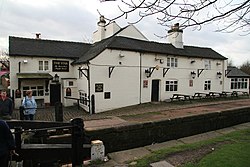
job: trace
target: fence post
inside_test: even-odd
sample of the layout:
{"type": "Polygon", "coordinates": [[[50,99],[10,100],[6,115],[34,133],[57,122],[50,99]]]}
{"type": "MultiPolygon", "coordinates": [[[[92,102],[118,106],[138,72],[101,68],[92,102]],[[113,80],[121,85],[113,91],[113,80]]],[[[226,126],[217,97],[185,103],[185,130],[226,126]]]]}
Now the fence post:
{"type": "Polygon", "coordinates": [[[72,130],[72,167],[76,167],[84,165],[83,164],[83,153],[82,155],[83,149],[83,144],[84,130],[84,126],[83,119],[79,118],[74,118],[76,119],[71,120],[71,123],[73,127],[72,130]]]}
{"type": "Polygon", "coordinates": [[[55,121],[59,122],[63,122],[63,112],[62,103],[60,102],[56,102],[55,105],[55,121]]]}
{"type": "Polygon", "coordinates": [[[92,114],[95,114],[95,95],[93,93],[91,96],[91,102],[92,114]]]}

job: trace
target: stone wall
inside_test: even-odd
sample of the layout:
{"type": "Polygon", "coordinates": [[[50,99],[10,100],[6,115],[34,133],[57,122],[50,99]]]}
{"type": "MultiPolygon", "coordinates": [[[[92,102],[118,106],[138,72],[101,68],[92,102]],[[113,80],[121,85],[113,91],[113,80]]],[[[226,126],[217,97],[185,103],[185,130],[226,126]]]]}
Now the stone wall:
{"type": "Polygon", "coordinates": [[[250,121],[250,107],[246,107],[244,108],[240,108],[227,110],[220,112],[216,112],[199,115],[188,116],[172,119],[170,119],[153,122],[134,124],[127,126],[123,126],[108,128],[107,129],[93,130],[86,131],[86,134],[90,136],[92,140],[98,139],[104,141],[105,149],[106,153],[129,149],[143,146],[166,141],[180,138],[193,135],[210,131],[223,128],[250,121]]]}

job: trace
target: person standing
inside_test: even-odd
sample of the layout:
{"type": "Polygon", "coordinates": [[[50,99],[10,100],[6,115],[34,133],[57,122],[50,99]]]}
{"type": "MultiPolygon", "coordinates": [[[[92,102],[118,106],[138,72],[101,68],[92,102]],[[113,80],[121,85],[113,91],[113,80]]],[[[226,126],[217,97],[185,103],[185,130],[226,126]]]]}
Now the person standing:
{"type": "Polygon", "coordinates": [[[3,119],[11,119],[11,116],[13,112],[13,102],[11,98],[7,97],[7,92],[6,90],[2,90],[1,92],[0,105],[0,118],[3,119]]]}
{"type": "Polygon", "coordinates": [[[37,106],[37,104],[34,97],[32,95],[32,90],[27,90],[26,93],[26,97],[23,99],[22,104],[23,108],[24,106],[24,119],[27,120],[34,120],[34,116],[36,112],[37,106]]]}
{"type": "Polygon", "coordinates": [[[18,155],[15,152],[15,141],[8,125],[4,120],[0,120],[0,166],[3,167],[8,167],[9,156],[12,155],[18,155]]]}

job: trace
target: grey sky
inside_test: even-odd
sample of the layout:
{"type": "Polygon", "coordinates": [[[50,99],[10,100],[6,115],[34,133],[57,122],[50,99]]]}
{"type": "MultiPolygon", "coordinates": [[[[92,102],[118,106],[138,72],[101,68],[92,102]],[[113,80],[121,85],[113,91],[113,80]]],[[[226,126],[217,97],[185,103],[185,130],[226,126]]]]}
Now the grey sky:
{"type": "MultiPolygon", "coordinates": [[[[111,17],[116,15],[118,10],[115,10],[117,3],[111,2],[100,3],[99,0],[89,0],[91,1],[83,0],[0,0],[0,49],[8,49],[8,37],[13,36],[29,38],[34,38],[36,33],[42,33],[41,37],[44,39],[57,40],[71,41],[90,42],[92,38],[92,34],[97,28],[97,22],[99,18],[98,9],[107,17],[111,17]]],[[[230,33],[218,33],[214,32],[218,26],[212,24],[202,27],[201,31],[194,31],[191,29],[185,29],[183,37],[184,41],[184,45],[198,46],[203,47],[209,47],[213,49],[229,59],[232,60],[234,65],[239,66],[243,63],[250,60],[250,47],[248,46],[250,42],[250,36],[240,36],[240,32],[230,33]]],[[[135,25],[149,40],[163,42],[168,42],[167,39],[160,39],[153,34],[164,36],[166,31],[165,27],[159,26],[155,18],[151,17],[135,25]]],[[[129,16],[128,20],[122,18],[116,22],[122,27],[126,26],[128,22],[133,20],[133,16],[129,16]]]]}

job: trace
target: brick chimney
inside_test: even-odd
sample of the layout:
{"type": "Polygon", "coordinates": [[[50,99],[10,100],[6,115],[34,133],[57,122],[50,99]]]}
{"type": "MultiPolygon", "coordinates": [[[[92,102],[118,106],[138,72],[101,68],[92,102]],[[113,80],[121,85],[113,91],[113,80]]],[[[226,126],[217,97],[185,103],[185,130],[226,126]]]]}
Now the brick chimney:
{"type": "Polygon", "coordinates": [[[172,27],[171,25],[171,30],[168,31],[168,37],[169,41],[174,47],[183,49],[183,42],[182,38],[183,30],[179,29],[179,23],[174,24],[172,27]]]}

